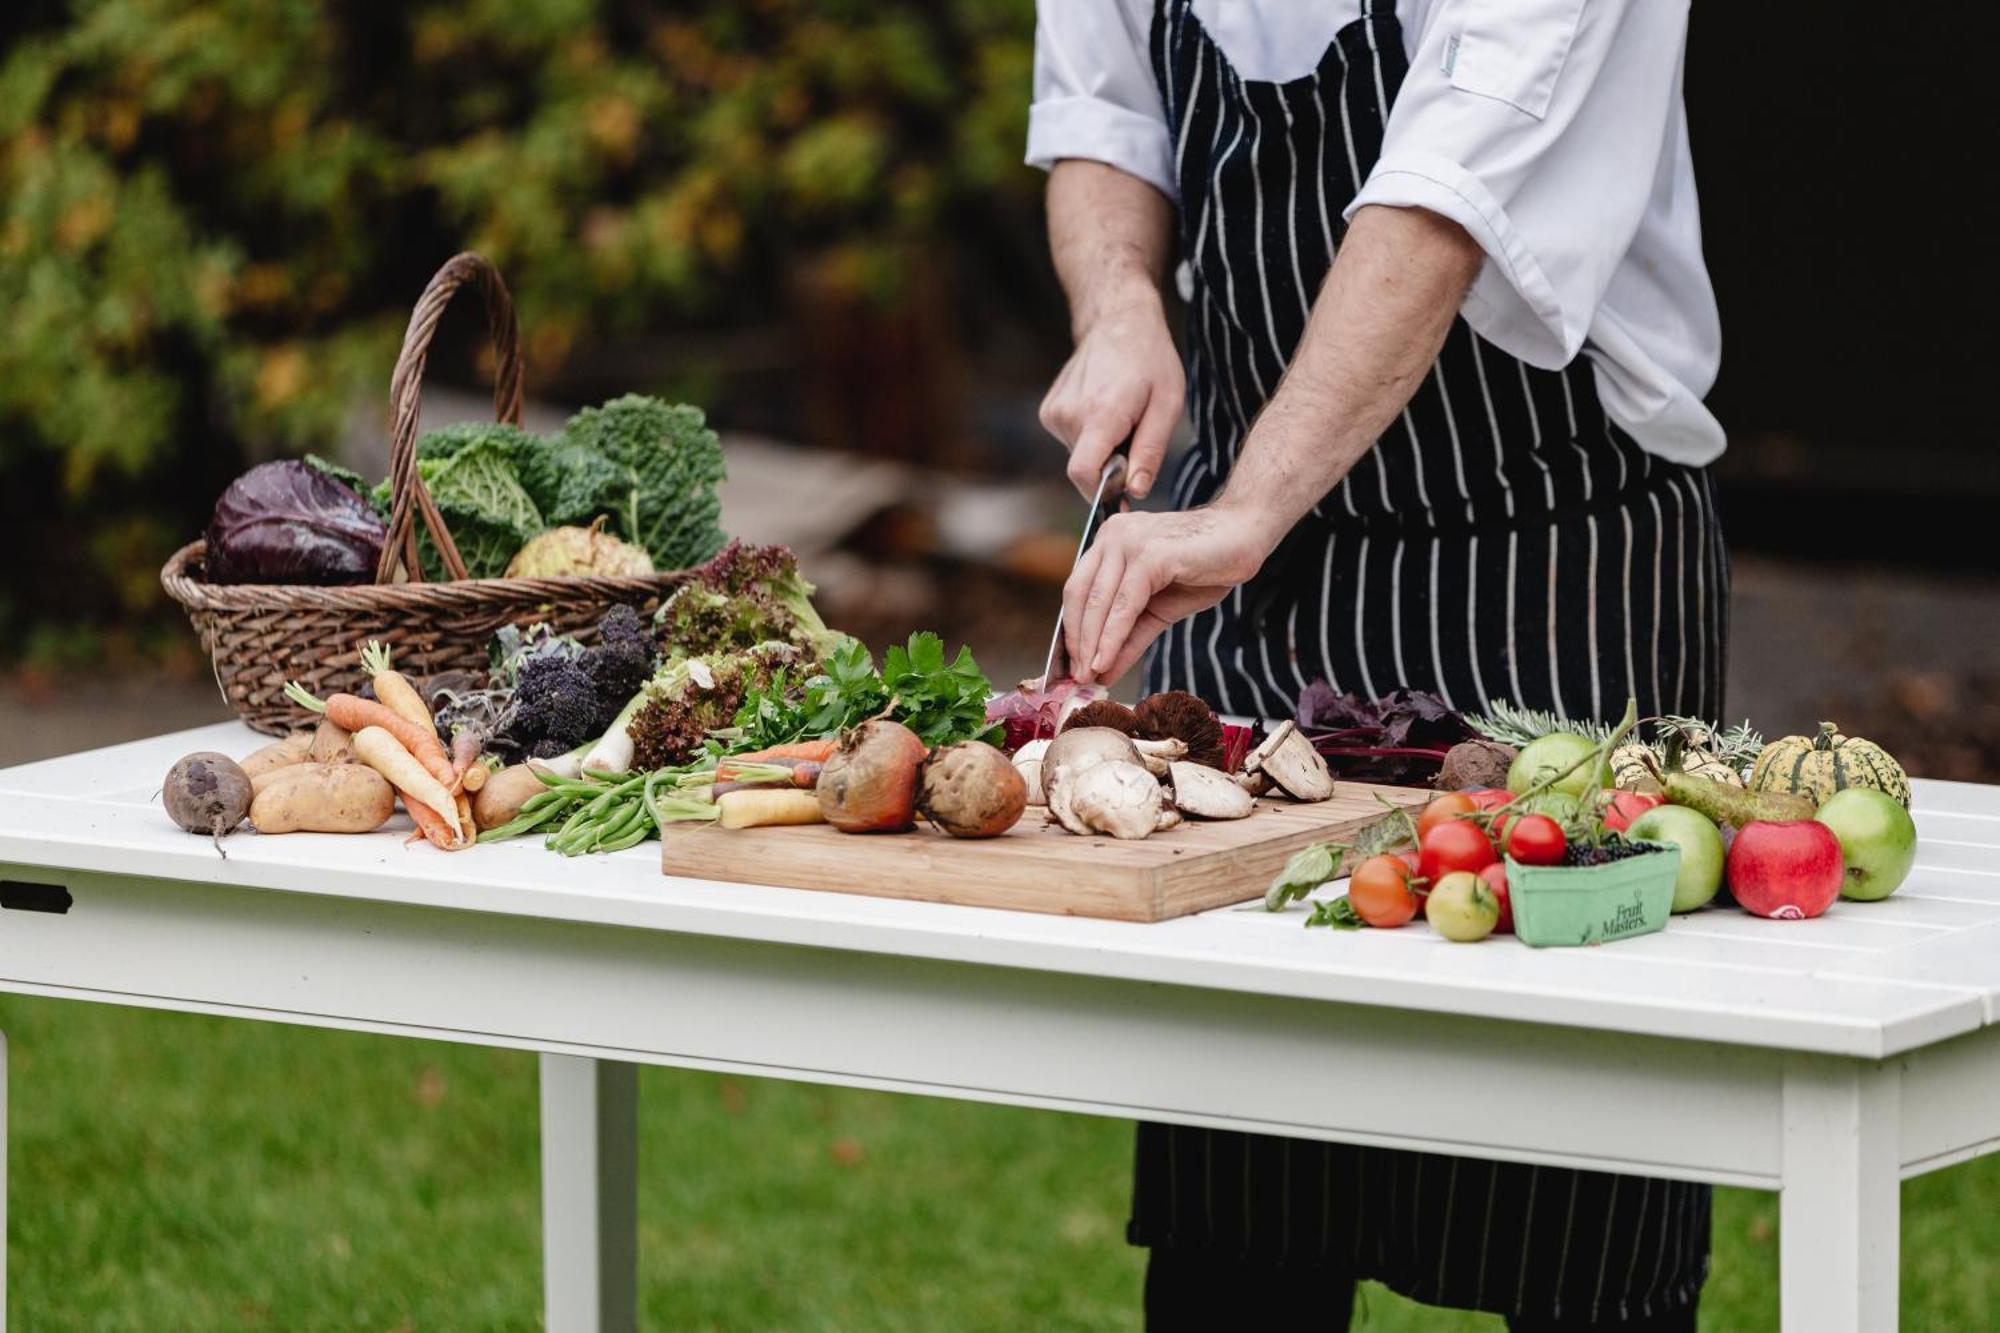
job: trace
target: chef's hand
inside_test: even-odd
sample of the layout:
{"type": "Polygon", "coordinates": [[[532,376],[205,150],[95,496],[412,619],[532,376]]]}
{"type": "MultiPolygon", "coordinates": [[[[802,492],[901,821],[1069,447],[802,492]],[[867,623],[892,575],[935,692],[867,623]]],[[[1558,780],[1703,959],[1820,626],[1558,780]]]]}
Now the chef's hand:
{"type": "Polygon", "coordinates": [[[1156,291],[1135,292],[1131,301],[1106,311],[1078,333],[1075,349],[1040,405],[1040,420],[1044,427],[1071,451],[1066,475],[1085,497],[1095,494],[1102,470],[1116,448],[1130,435],[1132,439],[1123,491],[1135,498],[1143,498],[1159,474],[1169,440],[1184,405],[1185,374],[1156,291]]]}
{"type": "Polygon", "coordinates": [[[1260,515],[1230,508],[1210,507],[1171,513],[1131,512],[1111,516],[1071,575],[1064,592],[1064,624],[1073,676],[1079,681],[1113,681],[1129,670],[1157,637],[1172,623],[1213,605],[1256,573],[1284,533],[1260,515]]]}

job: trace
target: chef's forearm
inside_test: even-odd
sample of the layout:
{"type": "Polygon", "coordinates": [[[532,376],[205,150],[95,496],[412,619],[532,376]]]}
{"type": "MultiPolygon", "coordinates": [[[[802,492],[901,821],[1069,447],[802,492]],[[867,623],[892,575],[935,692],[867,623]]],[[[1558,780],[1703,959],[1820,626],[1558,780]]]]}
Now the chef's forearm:
{"type": "Polygon", "coordinates": [[[1045,196],[1053,262],[1069,303],[1073,333],[1079,337],[1107,312],[1135,305],[1157,309],[1162,303],[1160,288],[1173,239],[1172,204],[1158,190],[1133,175],[1094,161],[1070,158],[1054,165],[1045,196]]]}
{"type": "Polygon", "coordinates": [[[1401,412],[1433,364],[1484,258],[1478,244],[1455,223],[1420,209],[1367,207],[1357,213],[1310,314],[1303,337],[1282,382],[1254,424],[1215,508],[1238,512],[1272,547],[1348,471],[1401,412]]]}

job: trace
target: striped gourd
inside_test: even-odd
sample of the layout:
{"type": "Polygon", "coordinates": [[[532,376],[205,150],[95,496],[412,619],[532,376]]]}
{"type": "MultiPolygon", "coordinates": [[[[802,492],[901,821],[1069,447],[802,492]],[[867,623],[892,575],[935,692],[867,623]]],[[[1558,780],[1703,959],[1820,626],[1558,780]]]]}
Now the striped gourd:
{"type": "Polygon", "coordinates": [[[1754,790],[1792,792],[1810,797],[1817,805],[1837,791],[1851,787],[1871,788],[1890,794],[1906,807],[1910,801],[1910,785],[1905,771],[1895,759],[1873,741],[1839,735],[1834,723],[1823,722],[1819,736],[1788,736],[1768,744],[1756,759],[1749,785],[1754,790]]]}

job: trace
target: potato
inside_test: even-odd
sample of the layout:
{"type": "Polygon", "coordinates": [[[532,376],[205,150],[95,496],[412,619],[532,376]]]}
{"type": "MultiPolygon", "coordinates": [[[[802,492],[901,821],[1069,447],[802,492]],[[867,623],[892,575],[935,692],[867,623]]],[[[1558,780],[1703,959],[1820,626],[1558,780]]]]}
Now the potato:
{"type": "Polygon", "coordinates": [[[488,777],[472,798],[472,811],[477,826],[481,831],[506,825],[515,818],[526,801],[548,788],[527,764],[517,764],[503,768],[488,777]]]}
{"type": "Polygon", "coordinates": [[[375,830],[388,820],[395,808],[395,794],[389,783],[373,769],[359,763],[303,763],[275,775],[258,789],[249,811],[250,822],[260,833],[273,834],[290,832],[359,833],[375,830]]]}
{"type": "Polygon", "coordinates": [[[245,776],[253,780],[263,773],[303,762],[307,759],[314,733],[307,731],[296,731],[280,740],[265,745],[242,760],[239,765],[245,776]]]}
{"type": "Polygon", "coordinates": [[[308,757],[310,762],[325,764],[348,763],[355,762],[351,734],[344,728],[328,720],[323,720],[313,734],[308,757]]]}

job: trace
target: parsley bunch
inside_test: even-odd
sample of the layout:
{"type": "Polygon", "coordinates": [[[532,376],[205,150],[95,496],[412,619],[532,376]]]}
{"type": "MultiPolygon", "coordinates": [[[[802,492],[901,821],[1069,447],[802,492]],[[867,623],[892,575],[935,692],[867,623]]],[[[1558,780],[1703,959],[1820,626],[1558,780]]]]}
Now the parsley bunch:
{"type": "Polygon", "coordinates": [[[799,683],[779,672],[766,688],[749,694],[735,719],[733,750],[754,750],[804,739],[832,736],[882,712],[907,726],[929,747],[972,738],[995,743],[1001,728],[986,721],[985,709],[991,686],[968,648],[962,647],[955,659],[947,660],[943,642],[935,633],[921,632],[887,651],[879,673],[867,648],[852,637],[841,640],[825,658],[821,672],[799,683]]]}

